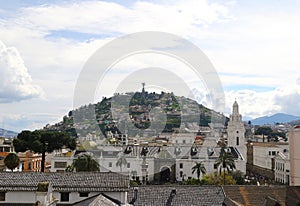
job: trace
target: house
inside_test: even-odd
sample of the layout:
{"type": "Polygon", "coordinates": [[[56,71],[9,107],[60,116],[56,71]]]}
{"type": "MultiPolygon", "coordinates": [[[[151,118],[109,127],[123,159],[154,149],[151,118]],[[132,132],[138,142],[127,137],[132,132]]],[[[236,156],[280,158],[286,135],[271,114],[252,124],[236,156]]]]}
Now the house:
{"type": "Polygon", "coordinates": [[[8,204],[11,205],[32,205],[38,201],[49,199],[49,194],[55,200],[57,205],[88,205],[81,202],[96,199],[99,195],[103,195],[106,198],[118,202],[122,205],[127,202],[127,193],[129,190],[129,177],[115,173],[108,172],[108,173],[93,172],[61,173],[39,173],[35,172],[17,173],[6,172],[0,174],[0,205],[8,204]],[[50,183],[47,187],[49,189],[42,191],[46,194],[40,194],[38,185],[42,183],[50,183]]]}

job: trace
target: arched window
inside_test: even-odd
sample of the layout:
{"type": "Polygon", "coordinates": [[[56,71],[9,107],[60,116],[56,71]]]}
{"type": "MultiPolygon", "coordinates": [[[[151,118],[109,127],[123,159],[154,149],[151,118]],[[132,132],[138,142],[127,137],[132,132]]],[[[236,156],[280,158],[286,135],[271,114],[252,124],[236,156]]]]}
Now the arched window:
{"type": "Polygon", "coordinates": [[[239,143],[239,137],[236,137],[236,144],[238,147],[239,143]]]}

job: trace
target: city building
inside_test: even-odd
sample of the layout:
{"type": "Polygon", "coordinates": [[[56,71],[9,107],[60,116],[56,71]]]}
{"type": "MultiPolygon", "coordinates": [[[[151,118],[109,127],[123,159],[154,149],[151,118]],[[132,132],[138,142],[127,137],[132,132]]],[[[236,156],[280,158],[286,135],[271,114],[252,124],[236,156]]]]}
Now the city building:
{"type": "Polygon", "coordinates": [[[51,158],[51,165],[50,172],[64,172],[68,165],[71,165],[73,162],[75,151],[72,151],[68,149],[60,149],[62,150],[54,151],[51,158]]]}
{"type": "MultiPolygon", "coordinates": [[[[289,148],[289,143],[285,142],[249,142],[248,144],[247,157],[248,155],[247,170],[247,174],[251,176],[256,176],[260,180],[275,181],[275,169],[278,175],[282,175],[282,169],[280,163],[280,155],[282,158],[285,153],[286,155],[289,148]],[[275,163],[275,158],[277,161],[277,169],[275,163]]],[[[285,179],[288,174],[288,162],[285,165],[285,177],[280,176],[285,179]]]]}
{"type": "Polygon", "coordinates": [[[21,152],[17,153],[18,157],[20,158],[20,162],[22,167],[22,171],[27,172],[31,172],[29,171],[35,172],[39,172],[41,171],[41,167],[42,155],[28,150],[29,151],[23,152],[21,152]]]}
{"type": "Polygon", "coordinates": [[[274,158],[274,167],[275,177],[275,181],[280,183],[289,185],[290,179],[290,163],[289,154],[289,150],[285,149],[283,151],[279,151],[279,152],[274,158]]]}
{"type": "Polygon", "coordinates": [[[14,152],[13,142],[12,139],[4,138],[5,137],[0,137],[0,171],[3,171],[5,169],[4,160],[5,158],[9,153],[14,152]]]}
{"type": "Polygon", "coordinates": [[[300,126],[294,126],[296,127],[292,128],[288,135],[289,140],[290,144],[289,148],[290,154],[290,185],[293,186],[300,186],[300,152],[299,148],[300,142],[300,126]]]}

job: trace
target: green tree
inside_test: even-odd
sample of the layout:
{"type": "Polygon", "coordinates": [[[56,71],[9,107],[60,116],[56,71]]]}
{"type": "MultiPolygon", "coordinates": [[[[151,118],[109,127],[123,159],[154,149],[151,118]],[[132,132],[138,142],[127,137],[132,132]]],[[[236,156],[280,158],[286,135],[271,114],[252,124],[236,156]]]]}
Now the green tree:
{"type": "Polygon", "coordinates": [[[269,134],[270,136],[273,131],[270,127],[264,126],[260,127],[259,126],[255,133],[257,135],[267,135],[268,136],[269,134]]]}
{"type": "Polygon", "coordinates": [[[19,165],[20,161],[19,157],[14,153],[10,153],[5,157],[4,162],[5,166],[13,172],[14,169],[19,165]]]}
{"type": "Polygon", "coordinates": [[[120,171],[122,174],[122,167],[127,165],[127,161],[125,157],[124,156],[120,156],[117,161],[116,164],[116,166],[120,167],[120,171]]]}
{"type": "Polygon", "coordinates": [[[245,184],[244,175],[242,171],[238,170],[234,171],[233,172],[232,170],[231,175],[236,182],[236,184],[241,185],[245,184]]]}
{"type": "Polygon", "coordinates": [[[68,133],[62,132],[52,131],[36,130],[32,132],[30,131],[24,131],[20,132],[15,140],[14,138],[13,144],[15,148],[16,152],[24,152],[28,150],[34,151],[34,152],[43,154],[42,155],[41,168],[41,172],[44,172],[45,164],[45,160],[46,152],[50,153],[65,146],[71,149],[75,149],[76,147],[76,143],[75,139],[71,137],[68,133]]]}
{"type": "Polygon", "coordinates": [[[219,173],[221,174],[223,168],[223,172],[224,178],[223,176],[224,184],[225,186],[225,175],[226,175],[225,171],[226,169],[228,173],[229,172],[236,168],[235,165],[234,159],[231,153],[229,152],[222,152],[216,161],[215,164],[214,164],[216,168],[219,168],[219,173]]]}
{"type": "Polygon", "coordinates": [[[76,171],[77,172],[97,171],[100,171],[100,166],[98,162],[92,156],[88,154],[82,154],[73,160],[72,166],[76,171]]]}
{"type": "Polygon", "coordinates": [[[198,180],[200,179],[200,175],[202,174],[206,174],[206,169],[203,163],[204,162],[196,162],[194,166],[192,168],[192,174],[194,174],[196,172],[198,180]]]}
{"type": "Polygon", "coordinates": [[[236,182],[231,175],[230,176],[227,172],[223,172],[220,174],[216,172],[215,173],[207,174],[209,175],[204,175],[202,180],[201,180],[204,184],[211,185],[220,185],[224,184],[225,180],[227,185],[235,185],[236,183],[236,182]]]}

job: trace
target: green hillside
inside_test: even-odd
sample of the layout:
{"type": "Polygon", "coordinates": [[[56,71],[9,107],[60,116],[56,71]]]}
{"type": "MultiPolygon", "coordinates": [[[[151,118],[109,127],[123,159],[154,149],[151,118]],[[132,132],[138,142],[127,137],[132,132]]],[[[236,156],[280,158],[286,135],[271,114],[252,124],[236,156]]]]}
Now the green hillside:
{"type": "Polygon", "coordinates": [[[66,131],[70,133],[75,137],[77,133],[81,136],[85,136],[89,133],[100,135],[100,131],[104,136],[109,131],[120,133],[125,131],[130,136],[134,136],[140,132],[138,131],[150,128],[158,128],[165,124],[162,132],[178,132],[182,123],[185,126],[190,123],[196,124],[202,126],[207,126],[211,121],[213,116],[217,122],[226,122],[228,121],[226,117],[197,103],[197,102],[188,98],[175,96],[173,93],[167,93],[163,92],[159,93],[138,92],[134,93],[119,94],[116,94],[112,97],[108,98],[104,97],[100,103],[85,105],[77,109],[70,111],[68,115],[64,116],[63,121],[53,125],[47,125],[44,129],[51,130],[55,130],[66,131]],[[151,114],[154,110],[159,112],[156,112],[155,121],[153,118],[153,114],[151,114]]]}

